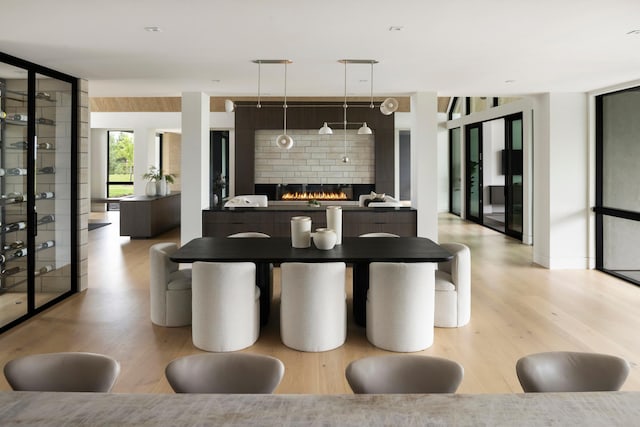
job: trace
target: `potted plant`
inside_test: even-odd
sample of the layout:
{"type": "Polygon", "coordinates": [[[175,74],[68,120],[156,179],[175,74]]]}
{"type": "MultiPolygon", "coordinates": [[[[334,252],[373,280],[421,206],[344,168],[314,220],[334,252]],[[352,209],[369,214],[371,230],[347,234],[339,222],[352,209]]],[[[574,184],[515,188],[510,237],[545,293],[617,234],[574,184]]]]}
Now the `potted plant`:
{"type": "Polygon", "coordinates": [[[141,177],[148,181],[145,190],[146,196],[153,196],[157,195],[162,196],[168,195],[170,191],[167,183],[174,184],[176,175],[171,173],[169,174],[164,174],[161,169],[154,166],[150,166],[148,171],[141,177]]]}
{"type": "Polygon", "coordinates": [[[222,174],[218,172],[215,178],[212,183],[212,189],[213,193],[212,202],[213,207],[219,207],[222,202],[222,192],[225,187],[226,189],[226,179],[222,174]]]}

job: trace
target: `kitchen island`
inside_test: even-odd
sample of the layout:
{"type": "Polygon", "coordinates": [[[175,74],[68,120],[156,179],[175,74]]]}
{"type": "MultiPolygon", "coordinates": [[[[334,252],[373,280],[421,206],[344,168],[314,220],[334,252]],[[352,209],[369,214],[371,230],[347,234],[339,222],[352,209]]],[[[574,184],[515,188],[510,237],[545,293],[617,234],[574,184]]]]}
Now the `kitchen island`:
{"type": "MultiPolygon", "coordinates": [[[[218,209],[207,209],[202,211],[202,237],[224,237],[234,233],[252,231],[265,233],[273,237],[290,237],[290,221],[292,216],[309,216],[312,220],[312,229],[326,227],[326,204],[316,207],[292,203],[288,205],[277,205],[266,207],[238,207],[218,209]]],[[[409,207],[378,207],[374,208],[351,205],[341,205],[342,211],[342,232],[344,237],[356,237],[364,233],[379,232],[393,233],[405,237],[417,237],[417,210],[409,207]]]]}

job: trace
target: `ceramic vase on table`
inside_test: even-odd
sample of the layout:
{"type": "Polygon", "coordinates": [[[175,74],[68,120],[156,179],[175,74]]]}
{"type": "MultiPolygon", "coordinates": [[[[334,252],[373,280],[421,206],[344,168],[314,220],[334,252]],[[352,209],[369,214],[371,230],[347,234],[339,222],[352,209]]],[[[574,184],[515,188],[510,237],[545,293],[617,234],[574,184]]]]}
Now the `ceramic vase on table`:
{"type": "Polygon", "coordinates": [[[341,245],[342,241],[342,210],[340,206],[328,206],[326,210],[327,228],[331,229],[335,232],[336,238],[335,244],[341,245]]]}
{"type": "Polygon", "coordinates": [[[156,186],[157,184],[156,194],[159,196],[166,196],[167,192],[167,183],[165,178],[164,177],[159,181],[157,181],[156,186]]]}

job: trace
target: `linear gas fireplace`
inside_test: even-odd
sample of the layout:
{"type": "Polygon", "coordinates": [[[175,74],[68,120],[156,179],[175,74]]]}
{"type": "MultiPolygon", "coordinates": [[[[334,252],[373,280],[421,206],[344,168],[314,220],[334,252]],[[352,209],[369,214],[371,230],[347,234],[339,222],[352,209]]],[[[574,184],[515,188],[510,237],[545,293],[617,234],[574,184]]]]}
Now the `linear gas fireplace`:
{"type": "Polygon", "coordinates": [[[266,194],[269,200],[284,201],[307,201],[311,200],[326,201],[357,201],[362,194],[368,194],[375,189],[375,184],[255,184],[255,194],[266,194]]]}

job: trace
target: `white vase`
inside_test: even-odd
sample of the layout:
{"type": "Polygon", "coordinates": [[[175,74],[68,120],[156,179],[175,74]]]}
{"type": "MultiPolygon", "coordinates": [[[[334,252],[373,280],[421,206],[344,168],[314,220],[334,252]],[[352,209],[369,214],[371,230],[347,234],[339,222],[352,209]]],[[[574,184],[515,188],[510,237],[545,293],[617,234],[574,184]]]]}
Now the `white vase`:
{"type": "Polygon", "coordinates": [[[335,232],[336,236],[336,244],[341,246],[342,240],[342,210],[340,206],[328,206],[326,210],[327,224],[327,228],[331,229],[335,232]]]}
{"type": "Polygon", "coordinates": [[[167,183],[165,178],[163,177],[161,180],[156,183],[157,185],[156,194],[159,196],[166,196],[167,192],[167,183]]]}
{"type": "Polygon", "coordinates": [[[313,241],[315,246],[319,249],[324,250],[328,250],[333,249],[336,244],[337,237],[335,232],[331,229],[327,228],[318,228],[314,234],[313,232],[313,241]]]}
{"type": "Polygon", "coordinates": [[[145,190],[145,194],[150,197],[155,196],[156,194],[157,189],[156,182],[150,181],[146,184],[145,190]]]}

